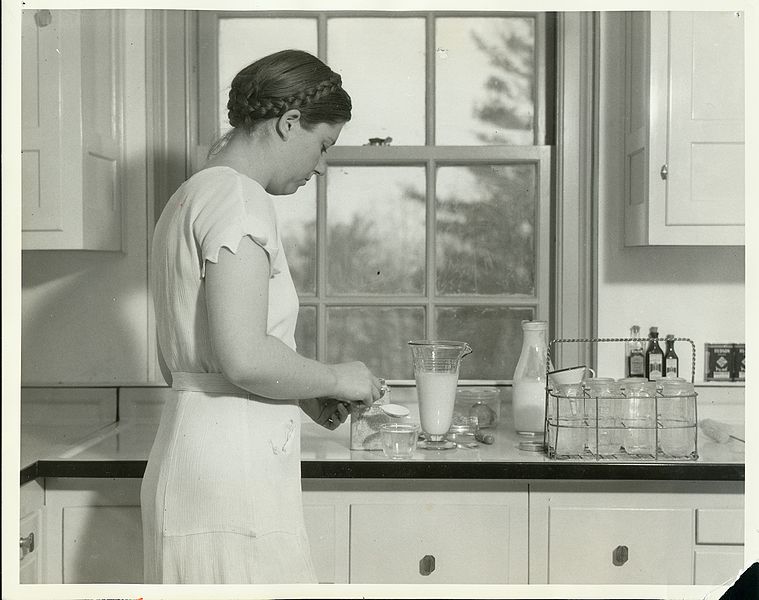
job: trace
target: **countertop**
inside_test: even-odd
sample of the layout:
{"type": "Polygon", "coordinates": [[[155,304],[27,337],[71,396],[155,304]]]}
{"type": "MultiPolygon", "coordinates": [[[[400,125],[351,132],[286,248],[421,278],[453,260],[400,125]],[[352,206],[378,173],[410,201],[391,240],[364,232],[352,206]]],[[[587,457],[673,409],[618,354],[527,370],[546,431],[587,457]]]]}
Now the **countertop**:
{"type": "MultiPolygon", "coordinates": [[[[410,460],[388,461],[380,451],[350,451],[350,421],[331,433],[306,419],[303,423],[301,436],[302,474],[303,478],[405,478],[504,479],[632,479],[744,481],[744,444],[735,440],[720,445],[698,432],[698,460],[627,462],[589,459],[561,460],[548,458],[544,453],[519,450],[519,442],[528,438],[517,435],[512,426],[510,402],[503,402],[498,427],[487,430],[495,436],[495,444],[441,451],[418,450],[410,460]]],[[[41,477],[142,477],[158,424],[154,419],[131,419],[114,422],[94,430],[86,431],[75,423],[55,425],[22,425],[21,464],[21,483],[41,477]]],[[[716,418],[727,423],[739,437],[743,437],[742,414],[728,413],[721,406],[718,413],[707,403],[699,407],[699,418],[716,418]]],[[[416,420],[416,403],[395,396],[393,402],[406,404],[411,411],[410,419],[416,420]]]]}

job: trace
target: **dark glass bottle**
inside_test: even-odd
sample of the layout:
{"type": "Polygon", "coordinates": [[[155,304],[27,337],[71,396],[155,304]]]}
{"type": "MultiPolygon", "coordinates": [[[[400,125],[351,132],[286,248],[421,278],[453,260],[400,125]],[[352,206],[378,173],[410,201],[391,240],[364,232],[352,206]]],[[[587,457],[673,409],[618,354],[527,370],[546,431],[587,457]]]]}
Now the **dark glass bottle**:
{"type": "Polygon", "coordinates": [[[650,381],[654,381],[663,377],[663,361],[664,355],[658,339],[658,327],[651,327],[649,333],[649,341],[646,353],[646,376],[650,381]]]}
{"type": "Polygon", "coordinates": [[[679,360],[674,348],[675,339],[673,334],[668,334],[665,339],[666,345],[666,349],[664,357],[664,377],[678,377],[679,373],[679,360]]]}

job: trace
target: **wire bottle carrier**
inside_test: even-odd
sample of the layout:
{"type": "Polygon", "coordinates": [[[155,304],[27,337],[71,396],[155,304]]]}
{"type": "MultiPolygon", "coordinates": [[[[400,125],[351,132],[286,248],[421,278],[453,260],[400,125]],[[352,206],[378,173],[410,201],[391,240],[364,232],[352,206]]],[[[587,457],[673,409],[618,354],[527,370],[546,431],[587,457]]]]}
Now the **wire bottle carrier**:
{"type": "Polygon", "coordinates": [[[551,356],[555,345],[563,343],[591,343],[600,345],[608,343],[641,341],[640,338],[571,338],[553,340],[549,343],[546,369],[545,420],[543,446],[549,458],[575,460],[600,460],[626,462],[669,461],[697,460],[697,394],[693,386],[695,375],[695,343],[686,337],[674,340],[690,343],[692,352],[690,381],[666,378],[651,382],[644,378],[630,378],[617,381],[600,377],[583,384],[551,386],[548,375],[551,367],[551,356]]]}

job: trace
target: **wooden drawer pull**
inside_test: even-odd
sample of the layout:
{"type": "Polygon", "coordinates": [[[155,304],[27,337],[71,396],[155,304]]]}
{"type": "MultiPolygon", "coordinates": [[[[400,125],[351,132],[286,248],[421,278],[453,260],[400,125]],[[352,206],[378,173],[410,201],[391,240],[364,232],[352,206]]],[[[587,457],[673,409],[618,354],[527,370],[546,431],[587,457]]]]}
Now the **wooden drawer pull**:
{"type": "Polygon", "coordinates": [[[419,571],[421,575],[426,576],[430,575],[435,569],[435,557],[431,555],[426,555],[419,561],[419,571]]]}
{"type": "Polygon", "coordinates": [[[629,551],[627,546],[622,545],[615,548],[612,554],[612,561],[615,566],[621,566],[625,564],[628,560],[629,556],[629,551]]]}

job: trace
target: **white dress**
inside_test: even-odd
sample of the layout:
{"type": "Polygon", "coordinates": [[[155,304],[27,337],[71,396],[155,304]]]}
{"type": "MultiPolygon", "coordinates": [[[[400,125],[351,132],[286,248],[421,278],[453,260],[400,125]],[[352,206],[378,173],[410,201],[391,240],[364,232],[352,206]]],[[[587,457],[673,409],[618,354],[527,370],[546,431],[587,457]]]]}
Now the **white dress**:
{"type": "Polygon", "coordinates": [[[221,246],[235,252],[246,235],[266,250],[270,261],[268,332],[295,349],[294,333],[299,303],[281,244],[272,199],[258,183],[228,167],[214,167],[200,171],[183,184],[171,198],[157,224],[154,235],[151,266],[158,339],[165,360],[173,375],[173,396],[164,409],[142,484],[141,497],[144,543],[145,583],[213,583],[217,584],[316,583],[303,517],[300,471],[300,409],[297,401],[269,401],[234,386],[221,377],[219,364],[210,344],[204,289],[205,261],[217,262],[221,246]]]}

